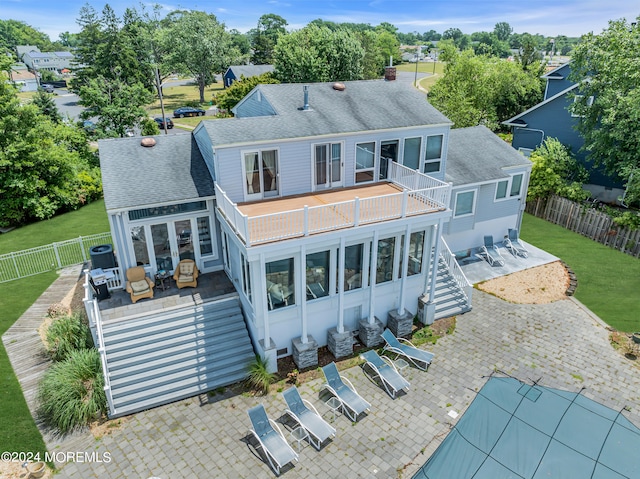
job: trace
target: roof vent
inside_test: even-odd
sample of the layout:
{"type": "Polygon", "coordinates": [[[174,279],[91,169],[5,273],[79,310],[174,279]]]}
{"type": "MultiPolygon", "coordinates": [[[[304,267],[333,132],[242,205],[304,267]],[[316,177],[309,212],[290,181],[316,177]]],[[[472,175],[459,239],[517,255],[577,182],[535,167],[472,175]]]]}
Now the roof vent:
{"type": "Polygon", "coordinates": [[[346,89],[346,85],[344,83],[340,82],[337,82],[333,84],[333,89],[339,91],[343,91],[346,89]]]}
{"type": "Polygon", "coordinates": [[[309,86],[304,84],[303,88],[304,98],[303,110],[306,111],[310,110],[309,101],[309,86]]]}
{"type": "Polygon", "coordinates": [[[154,138],[148,137],[146,137],[142,139],[140,144],[144,147],[152,147],[156,145],[156,141],[154,138]]]}

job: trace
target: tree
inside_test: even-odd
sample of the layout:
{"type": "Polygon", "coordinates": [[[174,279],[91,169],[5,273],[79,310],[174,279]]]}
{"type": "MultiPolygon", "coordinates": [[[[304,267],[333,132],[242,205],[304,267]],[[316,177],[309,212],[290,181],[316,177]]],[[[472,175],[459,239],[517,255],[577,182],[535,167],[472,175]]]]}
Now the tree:
{"type": "Polygon", "coordinates": [[[238,62],[241,55],[239,51],[233,44],[231,36],[225,29],[224,24],[219,23],[214,15],[198,11],[182,11],[174,13],[176,20],[164,33],[163,42],[168,53],[167,60],[169,65],[179,72],[192,75],[198,85],[201,103],[205,102],[204,92],[206,87],[215,81],[215,74],[223,72],[228,66],[238,62]]]}
{"type": "Polygon", "coordinates": [[[498,22],[494,27],[493,33],[495,34],[500,41],[508,41],[510,36],[513,32],[513,28],[506,22],[498,22]]]}
{"type": "Polygon", "coordinates": [[[584,139],[584,149],[596,166],[603,165],[608,173],[621,179],[627,183],[626,201],[631,202],[640,200],[640,135],[640,37],[639,16],[633,24],[623,19],[609,22],[609,26],[600,35],[586,34],[573,51],[571,80],[580,83],[579,93],[573,106],[573,113],[579,116],[577,128],[584,139]]]}
{"type": "Polygon", "coordinates": [[[240,81],[236,81],[229,87],[215,96],[214,101],[219,108],[229,111],[253,89],[257,84],[268,84],[281,83],[277,80],[276,80],[271,72],[268,72],[261,75],[248,78],[242,76],[240,81]]]}
{"type": "MultiPolygon", "coordinates": [[[[54,123],[47,117],[41,114],[35,104],[21,105],[14,87],[6,82],[6,75],[0,73],[0,226],[20,225],[33,220],[49,218],[57,212],[77,208],[86,202],[98,198],[101,194],[100,176],[95,157],[88,149],[86,138],[80,129],[60,123],[54,123]]],[[[0,58],[0,72],[8,68],[9,58],[0,58]]]]}
{"type": "Polygon", "coordinates": [[[146,89],[141,83],[130,85],[119,79],[112,79],[104,77],[89,80],[87,84],[81,87],[79,93],[81,99],[79,103],[87,108],[80,116],[85,119],[98,116],[97,128],[102,135],[124,137],[128,129],[138,126],[142,118],[148,116],[144,107],[153,100],[153,94],[146,89]]]}
{"type": "Polygon", "coordinates": [[[533,36],[527,34],[523,34],[520,40],[519,52],[515,57],[516,60],[520,65],[523,70],[530,70],[537,74],[542,75],[544,71],[544,66],[542,54],[538,50],[536,45],[537,43],[533,36]]]}
{"type": "Polygon", "coordinates": [[[357,37],[355,32],[343,29],[333,31],[326,27],[319,27],[315,25],[309,25],[305,28],[280,37],[274,52],[275,75],[278,80],[297,83],[302,82],[342,81],[362,79],[363,75],[362,61],[365,53],[357,37]]]}
{"type": "Polygon", "coordinates": [[[42,90],[38,90],[33,98],[33,104],[39,109],[40,113],[47,117],[54,123],[59,123],[62,118],[59,112],[52,95],[42,90]]]}
{"type": "Polygon", "coordinates": [[[258,21],[257,27],[249,32],[250,42],[254,52],[252,59],[254,64],[269,64],[273,63],[273,51],[280,35],[286,34],[287,21],[282,17],[275,14],[267,14],[261,16],[258,21]]]}
{"type": "Polygon", "coordinates": [[[52,45],[49,37],[45,34],[35,29],[23,21],[13,20],[0,20],[0,51],[15,51],[15,47],[19,45],[32,45],[37,46],[40,50],[45,51],[50,50],[52,45]]]}
{"type": "Polygon", "coordinates": [[[533,152],[530,157],[532,165],[527,196],[528,202],[540,198],[547,198],[552,195],[559,195],[575,201],[582,201],[589,197],[590,193],[582,188],[582,184],[588,179],[588,173],[585,168],[580,165],[567,147],[554,138],[546,138],[542,145],[533,152]]]}
{"type": "Polygon", "coordinates": [[[541,100],[542,84],[538,77],[521,69],[517,64],[493,57],[475,55],[471,50],[457,52],[447,49],[447,65],[444,76],[436,82],[429,93],[430,102],[452,120],[457,128],[480,125],[484,125],[496,131],[501,122],[536,104],[541,100]]]}

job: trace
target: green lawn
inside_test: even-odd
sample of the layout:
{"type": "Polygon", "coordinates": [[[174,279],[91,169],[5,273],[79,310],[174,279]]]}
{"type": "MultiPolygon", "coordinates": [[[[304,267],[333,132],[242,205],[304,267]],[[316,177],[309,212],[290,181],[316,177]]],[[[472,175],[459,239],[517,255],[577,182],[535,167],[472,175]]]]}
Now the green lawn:
{"type": "Polygon", "coordinates": [[[0,254],[12,252],[74,238],[111,231],[109,225],[104,204],[104,200],[100,199],[77,210],[42,221],[25,226],[0,235],[0,254]]]}
{"type": "MultiPolygon", "coordinates": [[[[163,94],[165,116],[172,117],[173,110],[188,103],[195,102],[199,102],[199,89],[194,83],[190,85],[163,87],[163,94]]],[[[205,89],[205,103],[202,108],[208,107],[213,95],[224,89],[223,83],[219,82],[211,85],[205,89]]],[[[160,102],[157,99],[153,104],[149,105],[148,110],[150,116],[161,116],[160,102]]]]}
{"type": "Polygon", "coordinates": [[[640,260],[603,245],[532,215],[524,214],[521,237],[526,241],[564,260],[575,272],[578,282],[575,297],[590,309],[609,325],[618,330],[626,332],[640,331],[640,260]]]}
{"type": "MultiPolygon", "coordinates": [[[[104,202],[100,200],[75,211],[58,216],[46,221],[35,223],[0,235],[0,254],[42,245],[57,241],[109,231],[104,202]]],[[[0,348],[0,444],[0,449],[7,451],[39,452],[44,453],[45,445],[28,409],[19,384],[14,374],[3,344],[0,348]]],[[[50,272],[0,284],[0,336],[26,311],[57,277],[56,272],[50,272]]]]}
{"type": "MultiPolygon", "coordinates": [[[[11,366],[3,344],[0,348],[0,438],[1,449],[5,451],[30,452],[39,452],[43,455],[46,450],[44,442],[27,407],[22,391],[11,366]]],[[[0,284],[0,337],[22,314],[47,288],[57,277],[56,272],[50,272],[15,281],[0,284]]]]}

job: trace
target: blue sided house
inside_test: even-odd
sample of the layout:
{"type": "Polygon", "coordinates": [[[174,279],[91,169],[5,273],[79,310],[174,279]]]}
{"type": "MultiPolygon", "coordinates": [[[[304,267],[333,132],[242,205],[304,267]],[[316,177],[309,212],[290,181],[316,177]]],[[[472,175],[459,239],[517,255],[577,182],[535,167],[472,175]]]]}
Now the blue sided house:
{"type": "Polygon", "coordinates": [[[401,337],[410,333],[415,315],[426,323],[471,309],[471,288],[454,257],[471,255],[483,242],[484,234],[503,239],[509,228],[520,228],[531,162],[482,126],[453,130],[451,121],[429,104],[424,93],[396,82],[379,80],[337,83],[257,85],[234,109],[235,118],[203,121],[190,133],[99,141],[105,201],[118,263],[109,282],[113,298],[100,302],[86,302],[98,339],[105,350],[103,364],[110,376],[112,417],[227,385],[242,378],[254,353],[268,360],[270,370],[277,370],[277,359],[291,355],[300,369],[316,365],[318,348],[326,346],[337,357],[351,355],[356,341],[368,346],[379,345],[385,326],[401,337]]]}
{"type": "MultiPolygon", "coordinates": [[[[578,160],[589,172],[589,182],[583,186],[590,191],[592,196],[608,203],[615,203],[624,193],[624,185],[618,180],[605,173],[603,169],[594,167],[593,163],[588,157],[588,153],[581,150],[584,144],[583,138],[575,128],[578,122],[578,115],[571,112],[571,106],[580,96],[579,85],[570,79],[571,69],[571,62],[563,64],[542,76],[546,81],[544,100],[540,103],[502,123],[511,127],[513,132],[512,146],[527,156],[535,149],[543,143],[546,138],[556,138],[563,144],[569,147],[578,160]]],[[[586,100],[592,102],[593,98],[586,100]]]]}

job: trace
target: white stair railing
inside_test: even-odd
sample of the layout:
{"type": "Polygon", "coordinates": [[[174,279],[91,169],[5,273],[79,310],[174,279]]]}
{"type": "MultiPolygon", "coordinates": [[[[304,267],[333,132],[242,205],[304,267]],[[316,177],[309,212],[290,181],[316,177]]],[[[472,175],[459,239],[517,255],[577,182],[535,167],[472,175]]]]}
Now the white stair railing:
{"type": "Polygon", "coordinates": [[[84,270],[85,275],[84,286],[85,292],[83,301],[85,306],[93,339],[100,356],[103,374],[105,395],[107,400],[108,412],[110,416],[114,415],[116,412],[114,405],[110,380],[110,374],[108,368],[101,317],[97,299],[94,297],[93,290],[89,281],[89,270],[84,270]]]}
{"type": "Polygon", "coordinates": [[[471,302],[473,287],[464,274],[457,261],[454,254],[452,253],[445,240],[441,238],[442,245],[443,247],[441,251],[440,258],[446,265],[450,273],[456,282],[456,283],[464,295],[468,304],[472,303],[471,302]]]}

